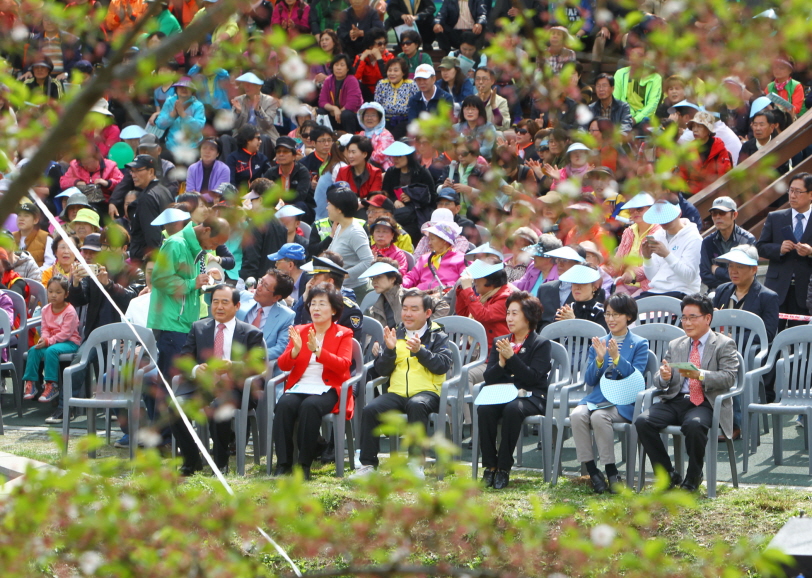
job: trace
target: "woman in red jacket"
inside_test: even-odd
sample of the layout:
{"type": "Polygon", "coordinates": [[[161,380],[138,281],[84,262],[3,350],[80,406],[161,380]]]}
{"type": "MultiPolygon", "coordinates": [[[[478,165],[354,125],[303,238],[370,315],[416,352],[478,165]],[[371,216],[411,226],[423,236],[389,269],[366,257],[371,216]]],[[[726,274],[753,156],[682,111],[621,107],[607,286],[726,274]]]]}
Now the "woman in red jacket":
{"type": "MultiPolygon", "coordinates": [[[[276,446],[277,464],[275,476],[290,474],[293,466],[294,426],[298,419],[297,443],[299,451],[298,461],[303,471],[305,479],[310,479],[310,466],[316,455],[318,438],[323,416],[329,413],[338,413],[341,385],[350,378],[353,331],[336,324],[342,313],[344,307],[342,295],[328,284],[320,284],[310,289],[306,304],[313,323],[289,328],[290,340],[286,349],[278,360],[278,367],[284,371],[290,371],[285,384],[285,392],[276,404],[273,428],[273,434],[276,446]]],[[[349,395],[347,401],[347,418],[351,419],[354,407],[354,397],[349,395]]]]}
{"type": "Polygon", "coordinates": [[[344,181],[350,184],[350,188],[361,198],[365,199],[374,191],[380,191],[382,187],[383,175],[382,170],[372,165],[369,161],[373,153],[374,148],[371,140],[365,136],[355,135],[349,142],[345,152],[345,156],[348,166],[341,168],[338,172],[335,182],[344,181]]]}
{"type": "Polygon", "coordinates": [[[726,148],[723,141],[715,136],[715,118],[709,113],[700,110],[688,124],[688,129],[692,130],[695,140],[699,145],[699,158],[694,161],[680,166],[680,177],[685,180],[691,194],[696,194],[708,185],[727,172],[733,167],[730,153],[726,148]]]}

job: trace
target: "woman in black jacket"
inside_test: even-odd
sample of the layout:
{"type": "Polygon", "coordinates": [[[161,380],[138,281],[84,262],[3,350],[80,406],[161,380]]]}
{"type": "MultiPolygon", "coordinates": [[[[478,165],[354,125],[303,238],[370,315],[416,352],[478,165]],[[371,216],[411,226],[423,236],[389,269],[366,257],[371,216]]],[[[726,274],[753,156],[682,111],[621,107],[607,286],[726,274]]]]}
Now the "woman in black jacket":
{"type": "Polygon", "coordinates": [[[401,141],[397,141],[382,151],[392,159],[393,166],[385,172],[382,183],[382,188],[395,203],[396,207],[399,207],[398,202],[403,203],[397,196],[396,190],[410,185],[421,184],[426,186],[432,193],[432,201],[436,204],[436,186],[433,178],[427,169],[420,164],[415,153],[415,148],[401,141]]]}
{"type": "Polygon", "coordinates": [[[549,341],[539,336],[535,330],[542,317],[542,306],[538,299],[527,292],[522,291],[511,294],[506,301],[507,308],[506,321],[510,334],[495,339],[484,375],[486,385],[512,383],[524,397],[518,397],[506,404],[488,405],[479,405],[477,409],[479,423],[478,427],[484,472],[483,478],[484,484],[501,490],[509,484],[509,474],[513,464],[513,455],[524,419],[531,415],[544,415],[551,361],[551,346],[549,341]],[[498,423],[501,418],[502,422],[501,442],[497,452],[496,446],[498,423]]]}

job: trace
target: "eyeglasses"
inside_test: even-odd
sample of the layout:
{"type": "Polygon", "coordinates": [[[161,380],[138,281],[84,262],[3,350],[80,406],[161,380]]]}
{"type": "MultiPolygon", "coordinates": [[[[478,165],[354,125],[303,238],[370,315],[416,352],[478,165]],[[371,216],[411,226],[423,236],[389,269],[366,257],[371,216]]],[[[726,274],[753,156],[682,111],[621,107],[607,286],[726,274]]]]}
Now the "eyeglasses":
{"type": "Polygon", "coordinates": [[[459,153],[459,156],[464,157],[470,156],[472,154],[468,151],[463,151],[459,153]]]}
{"type": "Polygon", "coordinates": [[[320,138],[315,141],[315,142],[321,144],[332,144],[333,140],[329,138],[320,138]]]}
{"type": "Polygon", "coordinates": [[[627,315],[620,313],[614,313],[604,312],[604,317],[609,319],[620,318],[624,317],[627,315]]]}
{"type": "Polygon", "coordinates": [[[256,136],[249,140],[261,140],[262,137],[259,135],[256,136]]]}
{"type": "Polygon", "coordinates": [[[401,45],[404,46],[415,44],[413,41],[407,40],[405,40],[401,42],[401,45]]]}
{"type": "Polygon", "coordinates": [[[794,188],[789,188],[789,191],[788,191],[790,195],[794,195],[807,194],[808,191],[800,189],[794,188]]]}
{"type": "Polygon", "coordinates": [[[684,324],[686,321],[690,321],[692,323],[697,322],[695,321],[706,316],[702,315],[682,315],[680,319],[684,324]]]}

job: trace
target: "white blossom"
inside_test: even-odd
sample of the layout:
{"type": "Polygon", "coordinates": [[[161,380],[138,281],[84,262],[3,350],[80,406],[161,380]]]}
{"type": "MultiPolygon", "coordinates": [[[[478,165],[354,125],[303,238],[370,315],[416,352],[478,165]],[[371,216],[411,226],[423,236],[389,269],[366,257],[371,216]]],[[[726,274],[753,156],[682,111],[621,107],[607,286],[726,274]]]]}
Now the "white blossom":
{"type": "Polygon", "coordinates": [[[79,563],[82,573],[86,575],[93,575],[104,562],[102,555],[98,552],[92,551],[83,553],[80,557],[79,563]]]}
{"type": "Polygon", "coordinates": [[[616,530],[612,527],[606,524],[601,524],[591,528],[590,535],[591,539],[594,545],[601,548],[609,547],[613,542],[616,535],[616,530]]]}
{"type": "Polygon", "coordinates": [[[216,131],[222,133],[229,132],[233,129],[235,121],[235,116],[232,110],[228,109],[221,109],[216,112],[213,121],[213,125],[216,131]]]}
{"type": "Polygon", "coordinates": [[[576,120],[578,124],[584,126],[590,123],[594,116],[588,106],[583,104],[579,104],[576,109],[576,120]]]}

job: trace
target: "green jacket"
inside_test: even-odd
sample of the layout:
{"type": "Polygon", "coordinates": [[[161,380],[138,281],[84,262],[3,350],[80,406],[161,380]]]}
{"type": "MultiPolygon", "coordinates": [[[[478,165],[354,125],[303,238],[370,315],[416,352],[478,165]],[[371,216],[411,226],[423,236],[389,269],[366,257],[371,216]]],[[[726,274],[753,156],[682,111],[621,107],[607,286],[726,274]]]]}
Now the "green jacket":
{"type": "Polygon", "coordinates": [[[152,329],[187,333],[191,330],[192,324],[200,318],[200,290],[195,287],[201,258],[207,254],[202,250],[194,231],[195,222],[191,222],[179,232],[165,240],[159,251],[152,277],[153,284],[147,326],[152,329]]]}
{"type": "Polygon", "coordinates": [[[646,118],[653,118],[658,107],[662,99],[662,77],[657,73],[653,73],[643,77],[639,81],[641,86],[645,87],[645,96],[642,103],[635,103],[636,95],[629,101],[630,95],[627,94],[629,80],[630,66],[617,70],[614,77],[615,82],[613,94],[614,98],[621,101],[627,102],[630,106],[635,125],[646,118]]]}

